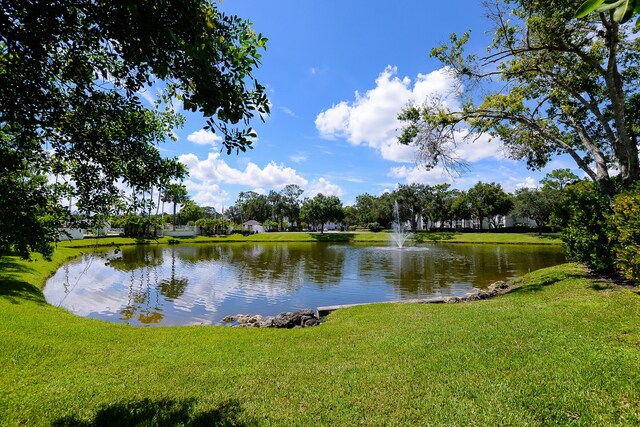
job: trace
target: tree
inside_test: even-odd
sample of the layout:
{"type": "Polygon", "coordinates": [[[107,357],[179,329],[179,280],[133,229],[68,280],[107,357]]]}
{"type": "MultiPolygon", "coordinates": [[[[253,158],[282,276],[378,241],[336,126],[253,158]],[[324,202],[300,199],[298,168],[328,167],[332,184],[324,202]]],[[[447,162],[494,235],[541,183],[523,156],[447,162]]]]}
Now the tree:
{"type": "Polygon", "coordinates": [[[382,225],[390,225],[394,219],[393,216],[394,206],[396,199],[394,194],[389,192],[385,192],[376,198],[375,204],[376,216],[377,217],[375,222],[382,225]]]}
{"type": "Polygon", "coordinates": [[[538,227],[540,235],[542,233],[542,227],[548,224],[549,220],[555,209],[556,205],[559,201],[558,193],[550,189],[537,189],[521,188],[515,192],[514,202],[514,206],[511,214],[517,217],[533,219],[538,227]]]}
{"type": "Polygon", "coordinates": [[[169,184],[164,191],[162,198],[163,202],[173,203],[173,227],[175,230],[176,222],[176,209],[178,204],[182,204],[188,200],[188,194],[187,190],[185,186],[181,184],[169,184]]]}
{"type": "Polygon", "coordinates": [[[579,181],[579,177],[571,172],[569,169],[558,169],[546,174],[544,178],[539,181],[543,186],[544,189],[552,190],[562,192],[566,186],[574,182],[579,181]]]}
{"type": "Polygon", "coordinates": [[[457,196],[452,202],[451,208],[452,214],[453,219],[458,220],[470,220],[473,216],[469,200],[467,196],[467,192],[461,191],[457,196]]]}
{"type": "Polygon", "coordinates": [[[564,243],[564,248],[568,257],[578,262],[584,263],[592,270],[602,273],[612,273],[615,269],[615,258],[613,249],[616,243],[615,238],[615,224],[610,220],[612,213],[612,206],[592,182],[580,181],[567,187],[564,191],[564,195],[556,210],[556,214],[560,222],[562,229],[561,237],[564,243]]]}
{"type": "Polygon", "coordinates": [[[301,209],[301,217],[310,224],[318,225],[320,227],[321,235],[324,231],[324,224],[331,221],[339,221],[344,217],[344,213],[340,199],[336,196],[324,196],[321,192],[312,199],[306,199],[303,203],[301,209]]]}
{"type": "Polygon", "coordinates": [[[360,226],[365,227],[372,223],[376,223],[378,219],[378,215],[376,207],[376,197],[373,196],[365,192],[364,194],[357,196],[354,208],[355,208],[357,217],[357,221],[360,226]]]}
{"type": "Polygon", "coordinates": [[[196,222],[198,220],[206,217],[206,213],[205,208],[199,206],[192,200],[188,200],[183,201],[182,204],[181,209],[178,215],[181,223],[184,224],[192,222],[196,222]]]}
{"type": "Polygon", "coordinates": [[[219,214],[215,208],[216,207],[205,206],[203,207],[202,207],[204,215],[204,218],[209,219],[215,219],[219,217],[219,214]]]}
{"type": "Polygon", "coordinates": [[[489,221],[493,228],[497,228],[500,217],[508,214],[513,207],[513,202],[508,194],[503,191],[501,185],[496,183],[486,183],[478,182],[475,186],[468,190],[466,197],[473,215],[479,220],[481,229],[483,228],[482,224],[485,217],[489,221]]]}
{"type": "Polygon", "coordinates": [[[430,211],[429,216],[433,222],[439,222],[441,229],[445,224],[448,221],[451,228],[454,217],[452,204],[453,205],[454,200],[460,195],[460,190],[450,189],[450,184],[439,184],[432,187],[432,195],[431,202],[426,210],[430,211]]]}
{"type": "Polygon", "coordinates": [[[270,218],[271,214],[271,210],[266,196],[257,193],[253,191],[249,191],[245,192],[240,192],[237,199],[236,204],[241,213],[241,222],[249,220],[255,220],[259,222],[263,222],[270,218]]]}
{"type": "Polygon", "coordinates": [[[207,127],[224,135],[223,145],[229,152],[250,148],[254,132],[250,129],[236,129],[236,124],[247,125],[251,117],[268,113],[269,107],[264,88],[252,77],[267,40],[252,30],[249,22],[221,13],[214,2],[204,0],[149,2],[135,1],[121,2],[54,0],[43,2],[5,0],[0,17],[0,171],[5,181],[0,189],[0,205],[8,205],[12,200],[11,190],[28,181],[31,195],[8,211],[0,223],[1,241],[20,246],[27,253],[57,239],[57,228],[70,218],[69,204],[84,218],[97,222],[111,215],[119,204],[135,205],[138,194],[145,194],[185,175],[185,169],[174,159],[163,159],[156,146],[168,138],[183,119],[170,107],[179,100],[187,111],[198,111],[207,119],[207,127]],[[156,92],[160,94],[154,107],[145,107],[141,101],[141,92],[156,92]],[[124,184],[132,190],[133,200],[126,200],[118,184],[124,184]],[[19,213],[27,210],[49,218],[45,222],[19,213]],[[20,234],[33,237],[18,243],[15,236],[20,234]],[[54,178],[45,186],[40,179],[46,176],[54,178]]]}
{"type": "Polygon", "coordinates": [[[425,208],[429,202],[431,195],[431,187],[423,184],[412,183],[414,184],[401,185],[394,191],[399,207],[401,220],[409,220],[411,224],[411,228],[413,232],[417,232],[417,225],[419,217],[423,217],[426,212],[425,208]]]}
{"type": "Polygon", "coordinates": [[[271,190],[267,196],[267,202],[271,211],[271,219],[276,222],[276,227],[281,230],[283,227],[283,221],[285,206],[285,202],[283,197],[281,193],[271,190]]]}
{"type": "Polygon", "coordinates": [[[284,187],[281,191],[282,198],[284,205],[284,213],[287,217],[290,223],[294,222],[297,224],[300,219],[300,207],[301,203],[300,198],[304,191],[298,185],[294,184],[289,184],[284,187]]]}
{"type": "Polygon", "coordinates": [[[556,154],[567,153],[610,200],[614,191],[609,166],[617,167],[623,186],[627,187],[640,178],[638,151],[638,123],[640,116],[640,88],[637,83],[640,73],[638,58],[640,47],[628,29],[615,20],[612,13],[601,13],[582,20],[574,20],[576,1],[564,0],[552,2],[508,1],[504,0],[491,7],[488,14],[493,23],[494,39],[487,56],[465,56],[464,47],[469,38],[469,32],[461,36],[452,35],[449,43],[432,50],[431,55],[442,61],[449,71],[463,86],[459,92],[460,108],[449,108],[435,99],[407,107],[398,117],[405,123],[399,141],[418,146],[425,166],[456,161],[452,156],[459,139],[473,139],[485,132],[501,139],[513,159],[525,159],[529,167],[541,168],[556,154]],[[479,85],[486,94],[478,104],[472,96],[478,93],[479,85]],[[493,84],[495,76],[500,79],[499,85],[493,84]]]}
{"type": "Polygon", "coordinates": [[[342,221],[344,225],[349,226],[356,226],[360,223],[358,215],[358,210],[353,206],[344,206],[343,210],[344,214],[342,221]]]}

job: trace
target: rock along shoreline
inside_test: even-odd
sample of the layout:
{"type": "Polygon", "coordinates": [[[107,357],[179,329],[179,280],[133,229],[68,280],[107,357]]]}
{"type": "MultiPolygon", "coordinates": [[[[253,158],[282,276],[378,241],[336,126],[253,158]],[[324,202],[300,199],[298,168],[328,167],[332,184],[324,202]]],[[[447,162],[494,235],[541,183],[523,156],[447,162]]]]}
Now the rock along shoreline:
{"type": "MultiPolygon", "coordinates": [[[[270,316],[239,314],[225,317],[221,320],[225,325],[233,327],[279,328],[286,328],[288,329],[310,327],[319,325],[321,321],[315,311],[310,309],[303,309],[297,311],[281,313],[275,316],[270,316]]],[[[474,288],[471,292],[464,296],[451,296],[440,298],[432,298],[424,301],[416,300],[404,301],[407,303],[423,302],[426,303],[461,303],[481,300],[494,297],[508,292],[514,288],[512,284],[502,281],[497,281],[492,284],[486,289],[482,289],[474,288]]],[[[396,301],[402,303],[403,301],[396,301]]]]}

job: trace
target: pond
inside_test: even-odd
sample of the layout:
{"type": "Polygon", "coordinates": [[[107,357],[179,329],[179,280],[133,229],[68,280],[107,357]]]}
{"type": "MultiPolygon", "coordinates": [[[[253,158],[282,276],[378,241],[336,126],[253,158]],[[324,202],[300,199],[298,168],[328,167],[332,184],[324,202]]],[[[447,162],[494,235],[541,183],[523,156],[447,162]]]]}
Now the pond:
{"type": "Polygon", "coordinates": [[[566,262],[561,249],[555,246],[513,245],[478,245],[444,244],[417,246],[401,249],[371,245],[320,243],[225,243],[221,244],[178,245],[165,247],[149,246],[124,247],[120,250],[96,251],[64,265],[47,283],[43,293],[50,304],[63,307],[80,316],[138,325],[167,325],[220,324],[226,315],[247,314],[275,315],[281,312],[328,305],[391,301],[439,296],[462,296],[475,287],[484,288],[498,280],[508,280],[537,269],[566,262]]]}

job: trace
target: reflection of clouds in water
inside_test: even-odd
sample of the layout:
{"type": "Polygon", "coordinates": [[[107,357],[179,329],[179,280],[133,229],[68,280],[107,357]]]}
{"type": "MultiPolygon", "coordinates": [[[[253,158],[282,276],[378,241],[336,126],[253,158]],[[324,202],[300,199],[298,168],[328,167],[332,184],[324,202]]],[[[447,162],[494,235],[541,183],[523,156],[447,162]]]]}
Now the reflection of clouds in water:
{"type": "Polygon", "coordinates": [[[173,303],[177,310],[191,311],[196,306],[201,306],[210,312],[216,312],[221,304],[228,299],[239,299],[250,302],[260,299],[275,303],[285,294],[290,292],[284,287],[275,286],[268,282],[255,282],[240,284],[238,280],[238,270],[246,267],[244,266],[229,265],[223,266],[208,267],[204,265],[198,266],[191,271],[189,277],[189,286],[183,295],[173,303]],[[216,271],[212,275],[212,270],[216,271]]]}
{"type": "Polygon", "coordinates": [[[106,265],[106,255],[86,256],[63,267],[51,278],[44,290],[47,301],[54,305],[58,304],[79,315],[118,321],[128,318],[134,324],[163,315],[160,324],[209,324],[219,322],[224,315],[242,313],[274,314],[298,308],[326,305],[422,298],[451,294],[458,295],[466,293],[474,286],[486,286],[493,281],[519,275],[522,270],[533,269],[565,261],[562,256],[545,262],[545,252],[539,248],[532,252],[526,248],[497,248],[488,246],[434,245],[403,249],[354,245],[294,244],[236,244],[230,245],[200,245],[149,249],[148,253],[135,248],[120,257],[111,253],[112,265],[106,265]]]}
{"type": "Polygon", "coordinates": [[[103,313],[116,311],[123,306],[122,300],[126,301],[129,289],[125,282],[124,274],[105,264],[104,260],[99,258],[90,259],[86,258],[59,269],[53,277],[47,281],[44,291],[45,298],[49,304],[57,306],[59,305],[72,312],[81,316],[87,316],[92,313],[103,313]],[[84,271],[89,262],[90,268],[84,271]]]}
{"type": "MultiPolygon", "coordinates": [[[[180,324],[209,324],[218,321],[215,315],[224,302],[231,299],[236,299],[247,302],[263,300],[270,304],[280,301],[284,295],[290,292],[287,286],[275,286],[270,280],[262,281],[251,280],[241,284],[238,280],[244,277],[242,271],[248,268],[245,264],[206,261],[195,263],[191,262],[181,263],[177,254],[173,260],[171,249],[165,249],[162,265],[147,266],[129,271],[124,271],[107,264],[105,258],[85,256],[64,266],[48,281],[44,291],[46,300],[53,305],[59,305],[75,314],[86,317],[97,313],[104,317],[119,319],[123,310],[133,309],[132,321],[159,304],[164,314],[170,317],[172,311],[184,319],[180,324]],[[161,294],[158,286],[163,280],[170,282],[173,276],[176,280],[188,279],[188,284],[182,295],[176,298],[166,298],[161,294]]],[[[252,247],[242,254],[259,258],[265,251],[259,247],[252,247]]],[[[183,251],[192,256],[194,250],[183,251]]],[[[110,259],[119,259],[115,255],[110,259]]]]}

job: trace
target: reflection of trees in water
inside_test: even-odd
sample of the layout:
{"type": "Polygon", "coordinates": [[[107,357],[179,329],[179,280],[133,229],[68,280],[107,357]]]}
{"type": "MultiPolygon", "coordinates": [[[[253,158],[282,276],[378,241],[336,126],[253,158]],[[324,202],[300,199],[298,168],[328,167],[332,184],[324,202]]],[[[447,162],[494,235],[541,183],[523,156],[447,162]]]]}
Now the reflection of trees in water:
{"type": "Polygon", "coordinates": [[[332,245],[301,243],[275,243],[269,244],[262,243],[258,244],[236,244],[220,247],[216,253],[217,260],[226,264],[234,273],[239,288],[252,287],[256,285],[277,288],[282,291],[291,292],[310,282],[322,288],[335,285],[341,281],[343,272],[345,255],[343,250],[332,245]]]}
{"type": "Polygon", "coordinates": [[[122,250],[119,257],[110,261],[111,265],[118,270],[129,272],[127,303],[124,308],[120,310],[121,319],[128,322],[137,316],[137,321],[143,324],[158,323],[163,319],[161,304],[157,295],[153,290],[157,273],[156,269],[162,262],[162,250],[156,247],[127,247],[122,250]]]}
{"type": "Polygon", "coordinates": [[[228,244],[223,244],[221,245],[197,245],[172,247],[173,252],[183,264],[196,265],[200,263],[206,263],[212,261],[218,261],[224,258],[229,251],[228,244]]]}
{"type": "Polygon", "coordinates": [[[159,323],[164,319],[163,308],[167,302],[180,298],[188,286],[188,278],[178,276],[176,266],[177,250],[173,247],[169,250],[171,262],[170,274],[168,278],[160,278],[159,268],[164,261],[163,250],[152,246],[145,251],[128,251],[122,254],[120,269],[129,272],[129,286],[127,303],[120,313],[122,320],[129,321],[137,317],[138,322],[144,324],[159,323]]]}
{"type": "Polygon", "coordinates": [[[120,311],[121,316],[121,320],[128,322],[137,315],[137,321],[143,324],[159,323],[163,318],[161,303],[159,299],[158,293],[153,291],[155,283],[151,278],[152,268],[142,268],[130,272],[129,288],[128,293],[128,301],[124,308],[120,311]]]}
{"type": "Polygon", "coordinates": [[[188,278],[184,277],[176,277],[176,251],[173,246],[171,249],[171,275],[169,279],[162,279],[158,281],[157,286],[158,291],[168,299],[171,300],[180,298],[182,296],[188,285],[188,278]]]}
{"type": "Polygon", "coordinates": [[[297,244],[255,244],[249,245],[233,246],[228,260],[233,269],[239,288],[252,287],[256,286],[277,288],[281,291],[291,292],[299,288],[303,283],[301,271],[302,259],[306,256],[304,246],[297,244]]]}
{"type": "Polygon", "coordinates": [[[303,270],[307,279],[311,281],[321,289],[339,284],[342,280],[345,267],[345,248],[340,246],[320,243],[318,243],[313,257],[304,257],[303,270]]]}
{"type": "Polygon", "coordinates": [[[146,267],[153,267],[161,265],[163,262],[163,250],[156,246],[135,246],[131,247],[123,247],[118,257],[110,259],[110,265],[119,270],[124,271],[133,271],[137,269],[142,269],[146,267]]]}
{"type": "Polygon", "coordinates": [[[451,245],[445,246],[435,245],[418,251],[406,250],[375,250],[363,251],[359,261],[359,279],[363,281],[383,279],[389,284],[395,287],[401,297],[414,297],[440,291],[446,294],[458,287],[463,288],[477,287],[484,288],[496,281],[515,276],[550,265],[564,262],[564,257],[558,248],[550,247],[526,247],[487,245],[451,245]]]}

